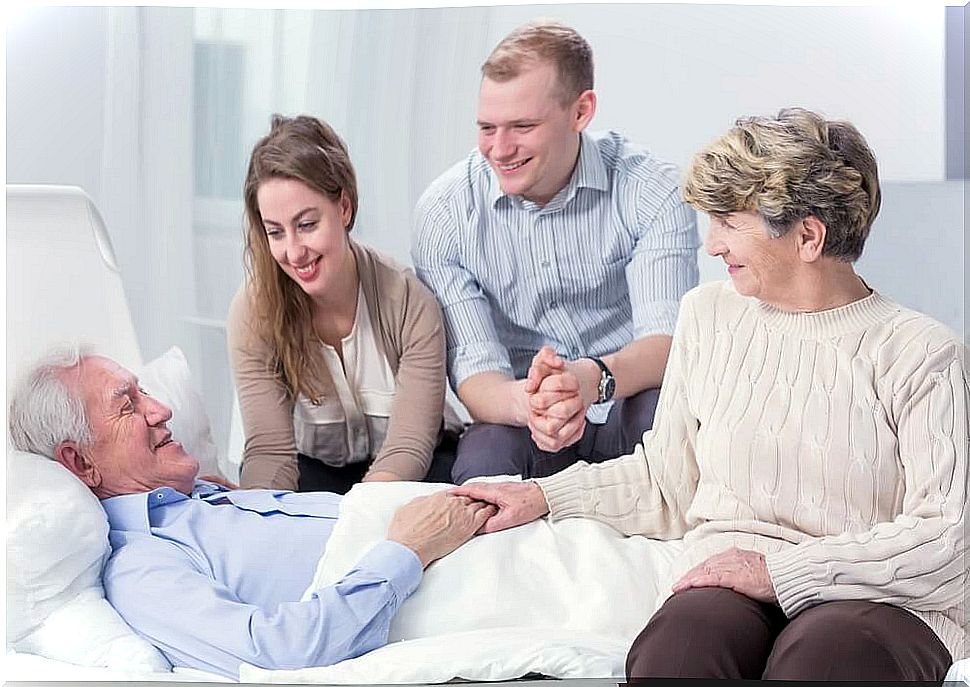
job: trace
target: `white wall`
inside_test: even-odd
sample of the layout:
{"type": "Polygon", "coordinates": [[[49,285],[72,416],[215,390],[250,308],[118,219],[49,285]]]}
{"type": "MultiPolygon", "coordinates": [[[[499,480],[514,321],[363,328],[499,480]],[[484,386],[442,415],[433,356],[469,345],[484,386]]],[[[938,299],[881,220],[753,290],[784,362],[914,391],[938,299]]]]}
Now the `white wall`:
{"type": "Polygon", "coordinates": [[[107,13],[105,8],[38,8],[24,13],[8,27],[6,38],[7,87],[6,120],[6,166],[8,183],[45,183],[80,185],[100,204],[107,37],[107,13]]]}
{"type": "MultiPolygon", "coordinates": [[[[516,25],[537,16],[552,16],[575,26],[594,46],[600,104],[592,128],[615,128],[680,166],[742,113],[770,113],[786,105],[799,104],[856,122],[878,154],[882,178],[887,181],[942,181],[944,160],[943,7],[919,11],[888,7],[818,7],[603,4],[373,11],[289,12],[295,21],[279,27],[303,52],[287,55],[284,81],[274,85],[268,33],[252,56],[251,99],[263,98],[245,117],[246,131],[255,137],[273,109],[291,112],[301,107],[332,119],[350,145],[361,179],[360,236],[407,261],[409,213],[422,189],[445,166],[465,154],[473,144],[478,65],[497,41],[516,25]],[[336,61],[342,65],[335,75],[301,85],[312,65],[336,61]],[[310,24],[324,34],[306,34],[310,24]]],[[[108,40],[106,8],[31,8],[7,30],[7,178],[9,182],[74,183],[83,186],[101,206],[123,265],[135,263],[141,242],[127,240],[132,216],[109,191],[122,182],[114,157],[103,159],[108,40]]],[[[266,26],[270,11],[235,11],[235,22],[266,26]]],[[[140,28],[146,36],[153,30],[150,21],[140,28]]]]}
{"type": "Polygon", "coordinates": [[[888,180],[942,180],[944,159],[943,77],[944,15],[942,7],[908,10],[890,7],[811,7],[720,5],[608,4],[493,7],[488,32],[491,46],[518,25],[537,16],[555,17],[576,28],[592,44],[600,106],[592,128],[614,128],[645,144],[661,156],[683,167],[697,150],[724,132],[740,114],[773,114],[783,106],[799,105],[854,122],[878,152],[882,177],[888,180]]]}
{"type": "MultiPolygon", "coordinates": [[[[539,16],[555,17],[577,28],[594,47],[599,108],[593,129],[614,128],[680,166],[742,114],[766,114],[795,103],[855,121],[876,151],[888,195],[861,267],[875,272],[874,285],[908,305],[924,309],[956,329],[964,328],[965,252],[962,192],[944,189],[944,14],[942,8],[601,4],[350,11],[205,10],[194,17],[190,9],[37,7],[22,12],[7,28],[7,182],[82,185],[100,206],[117,251],[144,354],[151,356],[178,342],[204,377],[211,414],[225,425],[229,390],[220,319],[241,275],[241,206],[236,198],[223,202],[219,227],[208,226],[191,194],[191,104],[206,102],[191,90],[193,36],[226,37],[247,46],[247,72],[240,103],[245,141],[231,154],[244,157],[274,111],[307,112],[330,119],[348,143],[362,184],[357,236],[408,263],[411,212],[418,196],[435,176],[474,147],[478,68],[493,46],[514,26],[539,16]],[[913,246],[919,246],[919,269],[910,269],[913,246]]],[[[701,279],[723,279],[723,266],[701,255],[701,279]]]]}
{"type": "Polygon", "coordinates": [[[193,295],[191,245],[180,239],[191,235],[191,140],[183,135],[177,144],[172,133],[191,130],[191,10],[180,10],[89,7],[37,7],[22,11],[7,29],[7,183],[66,184],[79,186],[91,196],[104,217],[122,273],[142,353],[148,357],[158,355],[174,343],[181,345],[191,360],[198,359],[197,344],[183,322],[193,295]],[[150,89],[145,86],[146,75],[163,74],[150,89]],[[184,37],[181,50],[164,54],[179,43],[173,37],[184,37]],[[180,20],[188,31],[178,31],[180,20]]]}

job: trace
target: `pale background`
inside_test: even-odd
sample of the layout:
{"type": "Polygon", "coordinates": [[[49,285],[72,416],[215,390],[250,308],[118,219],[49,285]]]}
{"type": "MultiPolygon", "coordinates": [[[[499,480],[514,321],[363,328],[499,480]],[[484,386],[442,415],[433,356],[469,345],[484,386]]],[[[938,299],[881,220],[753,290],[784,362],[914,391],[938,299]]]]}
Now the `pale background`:
{"type": "MultiPolygon", "coordinates": [[[[243,278],[241,186],[250,147],[267,129],[271,112],[308,113],[327,119],[347,141],[358,173],[362,203],[354,235],[407,263],[413,205],[431,179],[474,147],[478,67],[498,40],[517,25],[538,16],[554,17],[575,27],[593,45],[600,107],[591,129],[615,128],[683,168],[692,154],[745,114],[768,114],[795,104],[855,122],[876,152],[884,185],[884,205],[858,269],[871,284],[889,296],[935,316],[966,337],[965,144],[962,140],[965,9],[917,2],[884,7],[830,7],[702,5],[561,5],[372,10],[240,10],[142,7],[32,8],[15,15],[7,26],[7,183],[65,183],[84,187],[101,209],[116,249],[143,353],[148,360],[176,343],[185,350],[200,383],[220,447],[227,446],[233,390],[225,349],[224,319],[230,298],[243,278]]],[[[723,265],[701,254],[701,280],[723,279],[723,265]]]]}

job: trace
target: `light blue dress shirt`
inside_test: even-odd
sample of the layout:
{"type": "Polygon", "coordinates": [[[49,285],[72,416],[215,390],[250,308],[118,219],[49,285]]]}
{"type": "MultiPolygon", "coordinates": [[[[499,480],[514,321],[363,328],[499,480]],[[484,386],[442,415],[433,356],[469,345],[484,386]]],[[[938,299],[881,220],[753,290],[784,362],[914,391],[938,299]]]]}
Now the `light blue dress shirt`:
{"type": "Polygon", "coordinates": [[[334,494],[257,490],[230,490],[199,480],[191,498],[169,488],[105,499],[101,502],[109,518],[112,553],[102,576],[108,601],[135,630],[160,649],[173,665],[196,668],[238,679],[238,666],[244,662],[268,669],[285,669],[329,665],[385,645],[392,616],[420,582],[423,568],[417,556],[407,547],[387,540],[376,545],[337,584],[317,591],[308,601],[299,601],[312,578],[337,518],[340,497],[334,494]]]}
{"type": "MultiPolygon", "coordinates": [[[[518,379],[525,377],[534,354],[546,344],[568,359],[611,354],[636,339],[657,334],[672,335],[681,296],[698,283],[696,213],[681,199],[677,170],[613,132],[581,134],[579,159],[569,182],[545,207],[503,192],[486,159],[477,150],[432,182],[417,204],[411,256],[417,273],[442,304],[446,327],[450,381],[455,389],[468,377],[484,371],[499,371],[518,379]]],[[[592,405],[589,420],[604,422],[610,404],[592,405]]]]}

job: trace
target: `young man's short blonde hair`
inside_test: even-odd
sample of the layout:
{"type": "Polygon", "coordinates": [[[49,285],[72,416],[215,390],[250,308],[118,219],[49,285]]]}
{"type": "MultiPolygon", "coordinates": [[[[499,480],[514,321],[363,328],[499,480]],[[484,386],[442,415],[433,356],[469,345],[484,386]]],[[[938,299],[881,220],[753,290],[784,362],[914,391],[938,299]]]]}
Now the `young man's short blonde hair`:
{"type": "Polygon", "coordinates": [[[594,89],[592,50],[586,40],[573,29],[552,20],[536,20],[514,30],[497,45],[481,68],[483,77],[499,82],[507,81],[516,77],[525,69],[537,62],[549,62],[555,66],[558,79],[557,98],[564,107],[573,102],[584,91],[594,89]]]}
{"type": "Polygon", "coordinates": [[[782,109],[776,117],[750,117],[738,119],[734,128],[694,157],[685,177],[684,197],[694,208],[713,215],[742,211],[756,211],[763,217],[776,237],[785,234],[796,221],[812,215],[824,222],[827,232],[822,254],[847,262],[853,262],[859,258],[881,203],[877,164],[874,155],[859,131],[850,122],[827,120],[813,112],[799,108],[782,109]]]}

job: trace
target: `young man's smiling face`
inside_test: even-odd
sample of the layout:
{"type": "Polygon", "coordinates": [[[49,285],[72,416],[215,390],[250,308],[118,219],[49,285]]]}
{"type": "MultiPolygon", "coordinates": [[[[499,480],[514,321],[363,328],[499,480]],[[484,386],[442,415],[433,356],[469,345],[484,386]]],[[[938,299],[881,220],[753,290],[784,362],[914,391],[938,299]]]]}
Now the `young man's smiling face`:
{"type": "Polygon", "coordinates": [[[518,76],[506,81],[497,81],[484,77],[481,84],[478,113],[478,148],[493,168],[503,192],[523,197],[541,205],[548,203],[569,181],[577,160],[579,148],[579,134],[586,126],[595,112],[595,97],[591,91],[586,91],[564,107],[555,66],[547,61],[533,61],[525,66],[518,76]]]}
{"type": "Polygon", "coordinates": [[[64,372],[62,378],[84,404],[94,441],[87,447],[64,441],[58,448],[58,459],[63,463],[70,461],[68,468],[84,481],[99,498],[124,494],[144,492],[167,486],[187,494],[191,492],[199,467],[198,460],[186,453],[180,442],[174,441],[166,424],[172,414],[169,408],[139,388],[137,377],[107,358],[91,356],[82,359],[80,365],[64,372]]]}

